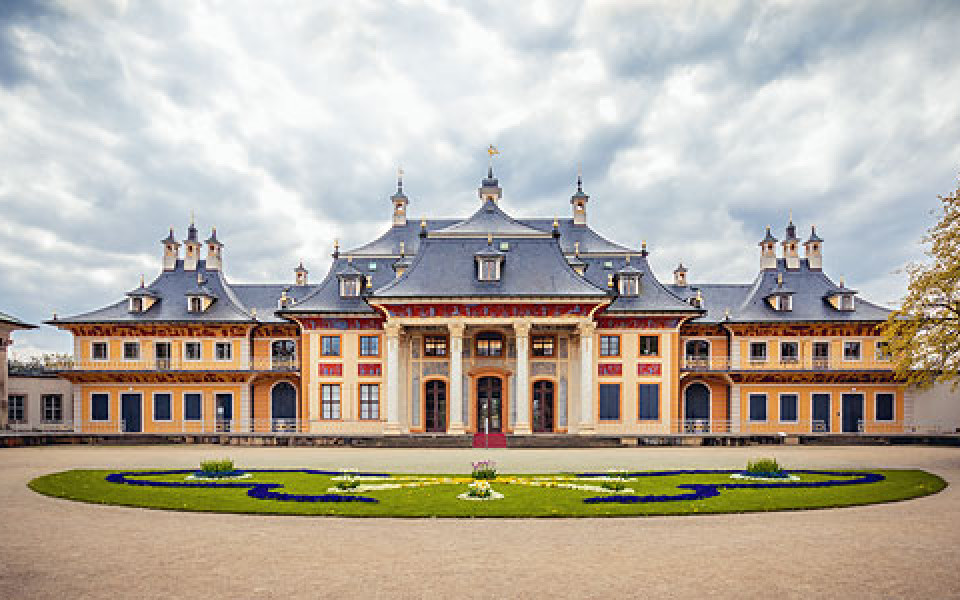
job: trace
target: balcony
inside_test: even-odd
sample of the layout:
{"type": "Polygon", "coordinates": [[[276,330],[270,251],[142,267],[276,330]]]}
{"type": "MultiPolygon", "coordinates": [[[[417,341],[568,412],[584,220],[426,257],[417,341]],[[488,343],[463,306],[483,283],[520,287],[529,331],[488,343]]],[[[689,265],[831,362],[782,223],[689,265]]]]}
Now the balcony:
{"type": "Polygon", "coordinates": [[[245,363],[240,361],[204,361],[164,358],[136,360],[85,360],[69,359],[50,362],[45,368],[52,371],[70,372],[93,371],[155,371],[159,372],[174,371],[207,372],[214,371],[262,371],[297,372],[301,369],[297,357],[283,356],[285,357],[256,358],[245,363]]]}
{"type": "Polygon", "coordinates": [[[743,371],[836,371],[889,370],[893,369],[893,363],[889,360],[864,358],[860,360],[847,360],[838,358],[799,356],[801,357],[784,357],[779,359],[765,358],[750,358],[743,360],[739,366],[734,365],[734,370],[743,371]]]}
{"type": "Polygon", "coordinates": [[[687,355],[682,358],[681,370],[686,371],[726,371],[730,370],[730,360],[728,357],[704,356],[695,356],[687,355]]]}

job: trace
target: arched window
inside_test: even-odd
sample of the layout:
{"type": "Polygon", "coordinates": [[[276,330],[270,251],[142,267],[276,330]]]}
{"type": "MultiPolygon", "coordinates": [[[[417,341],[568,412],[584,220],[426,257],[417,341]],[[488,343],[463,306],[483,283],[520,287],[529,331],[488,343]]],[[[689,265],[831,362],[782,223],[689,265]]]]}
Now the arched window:
{"type": "Polygon", "coordinates": [[[504,339],[502,334],[495,332],[480,332],[476,338],[476,356],[481,357],[496,357],[503,356],[504,339]]]}

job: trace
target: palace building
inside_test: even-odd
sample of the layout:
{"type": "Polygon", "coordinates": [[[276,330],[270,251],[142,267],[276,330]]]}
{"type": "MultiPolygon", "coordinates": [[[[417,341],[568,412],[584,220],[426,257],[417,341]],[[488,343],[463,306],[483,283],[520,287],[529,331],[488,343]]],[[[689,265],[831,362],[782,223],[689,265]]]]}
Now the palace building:
{"type": "Polygon", "coordinates": [[[401,178],[392,198],[392,225],[381,237],[346,252],[334,244],[332,265],[323,280],[312,284],[302,263],[287,284],[234,284],[224,276],[224,247],[215,230],[202,242],[192,222],[182,243],[171,232],[163,241],[162,272],[149,284],[143,281],[116,304],[75,316],[54,318],[50,323],[74,334],[75,358],[62,372],[74,385],[73,409],[77,432],[293,432],[340,435],[507,433],[511,434],[628,435],[687,433],[901,432],[912,411],[877,329],[889,313],[823,272],[824,242],[813,227],[803,241],[791,219],[781,242],[768,228],[759,244],[759,270],[753,281],[741,284],[693,283],[681,264],[666,284],[652,272],[645,243],[638,249],[608,241],[587,223],[589,198],[578,179],[569,218],[514,219],[501,208],[501,186],[491,167],[479,188],[478,210],[464,219],[410,219],[401,178]]]}

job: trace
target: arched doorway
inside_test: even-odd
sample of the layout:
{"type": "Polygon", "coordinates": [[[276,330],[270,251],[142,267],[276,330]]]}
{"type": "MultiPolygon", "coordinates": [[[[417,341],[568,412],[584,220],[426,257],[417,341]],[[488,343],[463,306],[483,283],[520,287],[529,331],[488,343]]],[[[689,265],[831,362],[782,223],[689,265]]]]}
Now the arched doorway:
{"type": "Polygon", "coordinates": [[[534,383],[533,388],[533,432],[554,432],[554,415],[555,411],[554,392],[554,385],[552,381],[542,380],[534,383]]]}
{"type": "Polygon", "coordinates": [[[492,433],[501,433],[503,429],[502,421],[503,391],[502,378],[493,376],[486,376],[477,378],[476,389],[477,433],[483,433],[488,431],[492,433]]]}
{"type": "Polygon", "coordinates": [[[709,431],[710,409],[710,392],[708,387],[704,383],[697,382],[689,385],[686,389],[684,395],[684,409],[685,431],[709,431]]]}
{"type": "Polygon", "coordinates": [[[425,386],[425,432],[446,432],[446,411],[447,397],[446,382],[439,380],[429,380],[425,386]]]}
{"type": "Polygon", "coordinates": [[[271,407],[272,429],[275,431],[295,428],[297,412],[297,393],[295,387],[289,382],[283,381],[274,385],[271,391],[271,407]]]}

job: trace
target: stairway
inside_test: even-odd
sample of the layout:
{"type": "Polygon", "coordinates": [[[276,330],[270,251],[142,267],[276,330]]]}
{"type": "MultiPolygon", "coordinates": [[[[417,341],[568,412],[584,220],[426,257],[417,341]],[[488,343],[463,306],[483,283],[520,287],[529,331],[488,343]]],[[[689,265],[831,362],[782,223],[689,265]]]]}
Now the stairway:
{"type": "Polygon", "coordinates": [[[476,433],[473,437],[473,448],[507,448],[506,435],[502,433],[489,433],[491,434],[476,433]]]}

